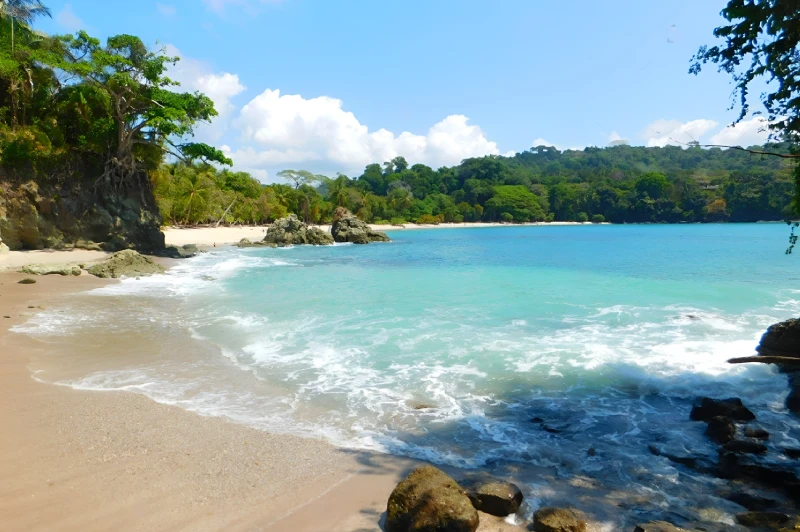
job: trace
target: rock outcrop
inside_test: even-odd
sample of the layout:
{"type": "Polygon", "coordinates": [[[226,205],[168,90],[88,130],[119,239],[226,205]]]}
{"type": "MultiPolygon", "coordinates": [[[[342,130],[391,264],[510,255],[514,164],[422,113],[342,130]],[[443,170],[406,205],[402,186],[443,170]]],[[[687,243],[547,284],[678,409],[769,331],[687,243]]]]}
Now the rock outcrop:
{"type": "Polygon", "coordinates": [[[794,358],[800,358],[800,319],[795,318],[775,324],[769,327],[762,337],[756,351],[763,356],[782,356],[794,358]]]}
{"type": "Polygon", "coordinates": [[[267,233],[263,241],[263,245],[268,245],[273,244],[278,246],[299,245],[331,245],[335,242],[332,236],[318,228],[309,228],[307,224],[298,219],[296,215],[292,214],[287,217],[277,220],[268,228],[267,233]]]}
{"type": "Polygon", "coordinates": [[[480,511],[493,515],[503,517],[517,512],[523,500],[523,495],[519,487],[514,484],[486,476],[469,479],[462,483],[467,491],[467,495],[475,508],[480,511]]]}
{"type": "Polygon", "coordinates": [[[55,275],[68,276],[70,275],[77,276],[81,275],[81,268],[74,264],[57,264],[53,265],[31,264],[23,267],[19,272],[34,275],[55,275]]]}
{"type": "Polygon", "coordinates": [[[442,471],[432,466],[424,466],[416,469],[400,482],[389,497],[387,509],[386,532],[474,532],[479,524],[479,516],[467,495],[458,483],[442,471]]]}
{"type": "Polygon", "coordinates": [[[730,419],[724,416],[716,416],[709,420],[705,433],[712,441],[721,444],[726,444],[734,439],[736,432],[736,426],[730,419]]]}
{"type": "Polygon", "coordinates": [[[534,532],[586,532],[587,528],[586,518],[583,513],[577,510],[567,508],[549,507],[545,507],[535,511],[533,527],[534,532]]]}
{"type": "Polygon", "coordinates": [[[694,406],[690,414],[690,418],[695,421],[710,421],[713,417],[722,416],[728,418],[733,421],[745,422],[754,420],[755,416],[742,402],[740,398],[732,398],[719,400],[703,397],[699,405],[694,406]]]}
{"type": "Polygon", "coordinates": [[[163,273],[165,269],[148,257],[141,255],[137,252],[132,250],[125,250],[116,253],[110,258],[89,268],[88,272],[93,275],[103,278],[113,278],[128,277],[147,276],[159,273],[163,273]]]}
{"type": "Polygon", "coordinates": [[[389,238],[385,233],[372,230],[369,225],[356,217],[345,208],[340,207],[334,212],[331,233],[335,242],[347,242],[357,244],[367,244],[373,242],[390,242],[389,238]]]}

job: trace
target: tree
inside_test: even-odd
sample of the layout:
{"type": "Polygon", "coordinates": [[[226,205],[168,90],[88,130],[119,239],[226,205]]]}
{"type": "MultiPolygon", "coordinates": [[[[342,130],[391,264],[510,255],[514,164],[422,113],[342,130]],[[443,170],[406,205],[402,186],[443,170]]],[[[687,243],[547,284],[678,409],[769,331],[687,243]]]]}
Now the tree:
{"type": "Polygon", "coordinates": [[[37,18],[41,16],[53,17],[50,9],[43,4],[41,0],[0,0],[0,17],[11,19],[11,40],[12,56],[14,52],[15,44],[14,32],[16,23],[27,27],[37,18]]]}
{"type": "Polygon", "coordinates": [[[283,170],[277,173],[277,176],[293,183],[295,190],[299,189],[301,185],[312,185],[321,182],[326,177],[321,175],[317,175],[305,170],[283,170]]]}
{"type": "MultiPolygon", "coordinates": [[[[182,177],[178,185],[178,189],[179,199],[186,209],[186,213],[184,223],[188,223],[191,221],[193,208],[203,208],[208,202],[212,188],[210,180],[206,174],[198,172],[193,169],[188,169],[182,177]]],[[[195,215],[199,217],[196,210],[195,215]]]]}
{"type": "Polygon", "coordinates": [[[82,30],[75,35],[59,36],[56,41],[60,46],[53,47],[43,59],[53,68],[104,94],[108,98],[111,117],[115,124],[116,134],[106,164],[105,171],[98,182],[117,190],[144,180],[142,162],[153,149],[160,154],[168,153],[188,163],[195,158],[226,164],[232,163],[221,151],[201,143],[181,143],[181,139],[192,136],[196,123],[208,121],[217,114],[211,99],[200,93],[180,93],[170,89],[180,85],[166,76],[166,69],[180,59],[164,55],[163,50],[150,51],[137,36],[121,35],[108,38],[105,45],[82,30]]]}

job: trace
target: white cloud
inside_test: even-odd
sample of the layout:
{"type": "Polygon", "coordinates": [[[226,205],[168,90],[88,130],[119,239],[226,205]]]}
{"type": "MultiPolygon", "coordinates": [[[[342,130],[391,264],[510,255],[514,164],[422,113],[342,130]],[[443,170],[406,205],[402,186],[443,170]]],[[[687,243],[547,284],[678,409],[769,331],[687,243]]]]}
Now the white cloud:
{"type": "Polygon", "coordinates": [[[221,14],[225,11],[228,6],[237,6],[245,8],[251,12],[254,10],[253,3],[268,4],[277,4],[282,2],[284,0],[203,0],[204,2],[211,11],[221,14]]]}
{"type": "Polygon", "coordinates": [[[177,11],[176,7],[168,4],[156,3],[156,9],[162,16],[167,17],[171,17],[176,15],[177,11]]]}
{"type": "Polygon", "coordinates": [[[745,147],[753,145],[763,145],[768,139],[769,134],[768,127],[768,121],[763,117],[758,116],[750,119],[744,120],[732,126],[726,127],[710,138],[710,143],[713,144],[731,146],[741,146],[745,147]]]}
{"type": "Polygon", "coordinates": [[[175,66],[170,68],[168,75],[172,79],[181,83],[179,90],[190,91],[198,90],[213,100],[219,116],[214,118],[210,125],[201,126],[198,130],[198,137],[212,141],[217,140],[222,137],[228,127],[230,119],[236,109],[231,100],[247,88],[239,80],[238,75],[225,72],[217,73],[213,72],[210,66],[201,61],[183,56],[179,49],[169,44],[165,47],[167,55],[180,57],[181,59],[175,66]]]}
{"type": "Polygon", "coordinates": [[[74,32],[85,28],[85,23],[73,12],[71,4],[65,4],[63,8],[56,16],[56,22],[67,31],[74,32]]]}
{"type": "Polygon", "coordinates": [[[314,162],[345,171],[357,170],[370,163],[387,161],[401,154],[412,163],[423,163],[434,167],[457,164],[465,158],[499,153],[496,143],[489,141],[478,126],[469,124],[466,115],[450,115],[432,126],[425,135],[404,132],[397,135],[385,129],[370,132],[367,126],[360,123],[352,112],[345,111],[341,100],[325,96],[306,99],[299,95],[281,95],[280,91],[267,89],[244,106],[234,124],[241,132],[241,140],[246,146],[231,153],[238,167],[257,168],[314,162]]]}
{"type": "Polygon", "coordinates": [[[705,119],[699,119],[683,123],[677,120],[658,120],[648,125],[642,135],[647,142],[647,146],[652,147],[663,147],[669,145],[684,145],[699,139],[702,135],[719,125],[716,121],[705,119]]]}

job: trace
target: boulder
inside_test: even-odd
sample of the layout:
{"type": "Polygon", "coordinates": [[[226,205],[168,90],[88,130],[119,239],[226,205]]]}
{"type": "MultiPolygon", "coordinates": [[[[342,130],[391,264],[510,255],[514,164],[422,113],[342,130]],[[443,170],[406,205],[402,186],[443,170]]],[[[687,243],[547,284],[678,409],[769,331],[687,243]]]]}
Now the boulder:
{"type": "Polygon", "coordinates": [[[751,511],[764,511],[771,510],[778,507],[778,502],[774,500],[765,498],[747,493],[743,492],[736,492],[726,496],[726,499],[731,501],[751,511]]]}
{"type": "Polygon", "coordinates": [[[19,272],[34,275],[55,275],[68,276],[70,275],[77,276],[81,275],[81,271],[80,267],[74,264],[56,264],[52,265],[32,264],[23,267],[19,272]]]}
{"type": "Polygon", "coordinates": [[[37,282],[35,279],[27,278],[26,278],[19,281],[18,280],[18,284],[28,285],[29,284],[34,284],[37,282]]]}
{"type": "Polygon", "coordinates": [[[786,514],[778,512],[762,511],[752,511],[736,514],[736,520],[741,524],[750,527],[776,527],[788,523],[790,519],[790,516],[786,514]]]}
{"type": "Polygon", "coordinates": [[[768,431],[760,427],[752,426],[746,426],[744,432],[745,437],[761,440],[768,440],[770,436],[768,431]]]}
{"type": "Polygon", "coordinates": [[[765,454],[767,451],[767,447],[760,443],[740,440],[732,440],[723,445],[724,450],[735,453],[752,454],[765,454]]]}
{"type": "Polygon", "coordinates": [[[449,476],[437,468],[430,466],[424,466],[416,469],[400,482],[389,497],[387,508],[386,532],[473,532],[477,529],[479,522],[478,514],[464,490],[449,476]]]}
{"type": "Polygon", "coordinates": [[[146,276],[159,273],[163,273],[165,269],[148,257],[141,255],[137,252],[132,250],[125,250],[116,253],[110,258],[89,268],[88,272],[93,275],[103,278],[114,278],[127,277],[146,276]]]}
{"type": "Polygon", "coordinates": [[[345,208],[339,207],[334,213],[331,229],[331,233],[335,242],[348,242],[356,244],[367,244],[373,242],[390,242],[389,238],[385,233],[373,231],[368,224],[359,219],[345,208]]]}
{"type": "Polygon", "coordinates": [[[567,508],[547,507],[543,507],[535,512],[533,528],[534,532],[585,532],[587,528],[586,518],[583,513],[577,510],[567,508]]]}
{"type": "Polygon", "coordinates": [[[763,335],[756,350],[760,355],[769,356],[800,357],[800,319],[794,318],[770,326],[763,335]]]}
{"type": "Polygon", "coordinates": [[[736,428],[733,422],[729,418],[722,416],[717,416],[710,419],[705,434],[713,441],[720,444],[725,444],[733,440],[736,432],[736,428]]]}
{"type": "Polygon", "coordinates": [[[638,525],[634,528],[634,532],[683,532],[686,530],[664,521],[654,521],[647,523],[638,525]]]}
{"type": "Polygon", "coordinates": [[[299,245],[309,244],[314,245],[330,245],[334,243],[333,238],[318,228],[309,229],[306,223],[298,219],[296,215],[292,214],[287,217],[277,220],[268,228],[267,233],[263,241],[266,245],[273,244],[278,246],[299,245]]]}
{"type": "Polygon", "coordinates": [[[469,498],[476,510],[493,515],[503,517],[517,512],[523,500],[523,495],[520,489],[514,484],[486,476],[468,480],[464,483],[469,498]]]}
{"type": "Polygon", "coordinates": [[[723,416],[735,421],[745,422],[754,420],[755,416],[750,410],[745,407],[740,398],[732,398],[719,400],[703,397],[699,405],[693,407],[690,414],[690,418],[695,421],[709,421],[713,418],[719,416],[723,416]]]}

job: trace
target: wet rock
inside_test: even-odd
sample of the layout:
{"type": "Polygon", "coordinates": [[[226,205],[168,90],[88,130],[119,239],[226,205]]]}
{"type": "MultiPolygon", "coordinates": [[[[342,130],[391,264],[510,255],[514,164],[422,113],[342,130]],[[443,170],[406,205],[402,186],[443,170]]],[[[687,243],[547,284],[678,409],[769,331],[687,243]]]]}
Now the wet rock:
{"type": "Polygon", "coordinates": [[[720,444],[724,444],[734,439],[736,428],[733,422],[729,418],[722,416],[717,416],[710,419],[705,434],[713,441],[720,444]]]}
{"type": "Polygon", "coordinates": [[[787,457],[794,459],[796,459],[800,458],[800,448],[785,448],[783,452],[787,457]]]}
{"type": "Polygon", "coordinates": [[[647,523],[638,525],[634,528],[634,532],[684,532],[685,530],[669,523],[664,521],[655,521],[647,523]]]}
{"type": "Polygon", "coordinates": [[[278,247],[276,243],[271,242],[261,241],[253,242],[246,238],[243,238],[235,245],[240,248],[261,247],[267,247],[274,248],[278,247]]]}
{"type": "Polygon", "coordinates": [[[794,318],[773,325],[769,327],[762,337],[756,350],[760,355],[769,356],[800,357],[800,319],[794,318]]]}
{"type": "Polygon", "coordinates": [[[359,219],[343,207],[338,207],[334,213],[331,229],[332,238],[336,242],[348,242],[358,244],[367,244],[373,242],[390,242],[389,238],[385,233],[373,231],[366,223],[359,219]]]}
{"type": "Polygon", "coordinates": [[[536,511],[534,515],[533,532],[585,532],[587,529],[586,517],[583,513],[577,510],[567,508],[549,507],[545,507],[536,511]]]}
{"type": "Polygon", "coordinates": [[[789,515],[779,512],[759,511],[761,512],[751,511],[752,512],[747,512],[736,514],[736,520],[742,525],[750,527],[768,527],[773,528],[788,523],[790,519],[789,515]]]}
{"type": "Polygon", "coordinates": [[[755,415],[743,405],[741,399],[737,398],[732,398],[719,400],[703,397],[699,405],[694,406],[689,417],[695,421],[709,421],[713,418],[719,416],[726,417],[734,421],[751,421],[755,419],[755,415]]]}
{"type": "Polygon", "coordinates": [[[168,246],[161,252],[157,253],[158,256],[177,259],[188,258],[193,257],[197,255],[198,251],[196,247],[192,245],[194,249],[190,248],[174,246],[168,246]]]}
{"type": "Polygon", "coordinates": [[[292,214],[287,217],[277,220],[268,228],[267,233],[263,241],[266,244],[273,244],[278,246],[299,245],[311,244],[312,245],[330,245],[334,243],[332,236],[317,228],[309,229],[306,223],[298,219],[296,215],[292,214]]]}
{"type": "Polygon", "coordinates": [[[26,278],[19,281],[18,280],[18,284],[22,284],[24,285],[31,284],[35,284],[37,281],[34,279],[28,278],[26,278]]]}
{"type": "Polygon", "coordinates": [[[731,501],[751,511],[766,511],[774,509],[778,507],[778,502],[774,500],[765,498],[747,493],[743,492],[738,492],[727,495],[726,499],[731,501]]]}
{"type": "Polygon", "coordinates": [[[669,449],[663,446],[659,446],[655,444],[651,444],[647,447],[651,453],[656,456],[661,456],[668,459],[672,462],[700,472],[712,473],[715,469],[714,465],[709,461],[705,457],[691,454],[682,449],[669,449]]]}
{"type": "Polygon", "coordinates": [[[770,436],[768,431],[760,427],[754,426],[746,426],[744,432],[745,437],[761,440],[768,440],[770,436]]]}
{"type": "Polygon", "coordinates": [[[416,469],[397,485],[388,500],[386,526],[386,532],[475,532],[479,523],[479,516],[465,492],[454,480],[442,471],[432,466],[424,466],[416,469]]]}
{"type": "Polygon", "coordinates": [[[125,250],[116,253],[110,258],[89,268],[88,272],[93,275],[103,278],[114,278],[127,277],[146,276],[154,274],[162,273],[166,270],[150,258],[139,254],[138,252],[131,250],[125,250]]]}
{"type": "Polygon", "coordinates": [[[34,275],[45,275],[78,276],[81,274],[81,270],[79,266],[72,264],[58,264],[52,265],[32,264],[23,267],[19,272],[34,275]]]}
{"type": "Polygon", "coordinates": [[[506,482],[486,476],[466,480],[464,484],[467,494],[475,509],[493,515],[503,517],[517,512],[523,500],[523,495],[519,487],[512,483],[506,482]]]}
{"type": "Polygon", "coordinates": [[[752,454],[764,454],[767,452],[767,448],[763,444],[755,442],[739,440],[732,440],[724,444],[723,447],[726,451],[737,453],[752,454]]]}

